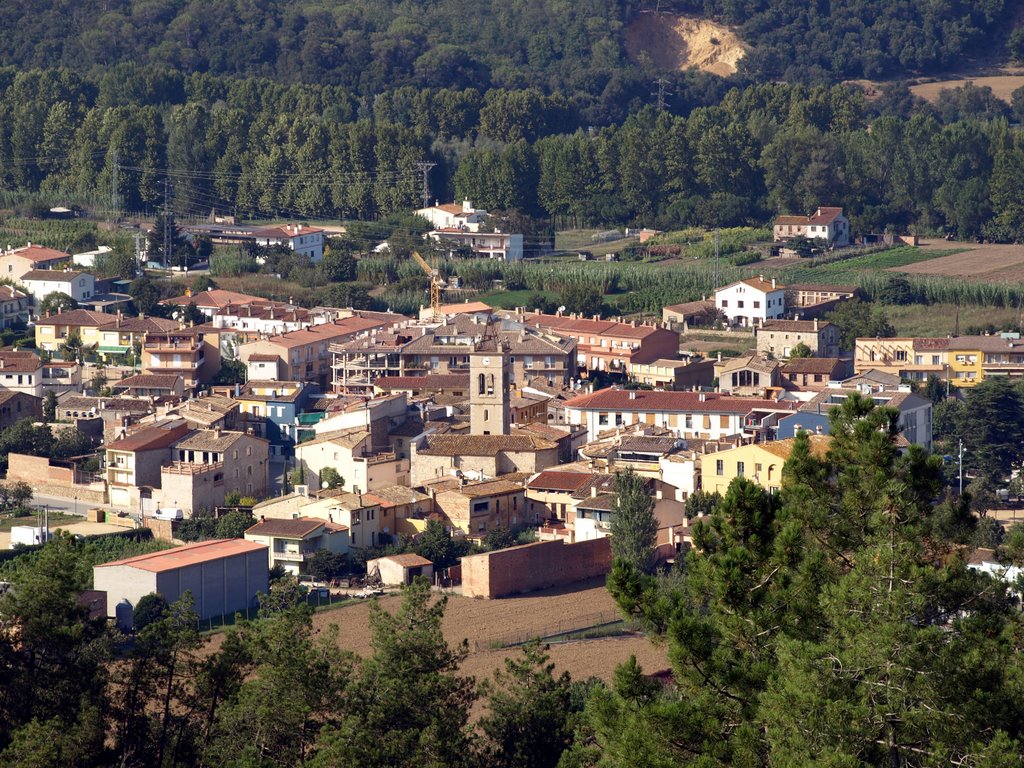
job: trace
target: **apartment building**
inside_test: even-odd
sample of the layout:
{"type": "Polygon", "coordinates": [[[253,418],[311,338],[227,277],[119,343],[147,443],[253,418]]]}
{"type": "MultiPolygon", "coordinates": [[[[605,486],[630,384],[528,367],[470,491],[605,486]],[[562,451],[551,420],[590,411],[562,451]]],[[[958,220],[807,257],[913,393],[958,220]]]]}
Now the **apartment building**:
{"type": "Polygon", "coordinates": [[[210,383],[219,371],[221,366],[219,331],[207,325],[179,329],[147,333],[142,346],[142,369],[145,374],[174,374],[182,376],[186,391],[194,391],[197,386],[210,383]]]}

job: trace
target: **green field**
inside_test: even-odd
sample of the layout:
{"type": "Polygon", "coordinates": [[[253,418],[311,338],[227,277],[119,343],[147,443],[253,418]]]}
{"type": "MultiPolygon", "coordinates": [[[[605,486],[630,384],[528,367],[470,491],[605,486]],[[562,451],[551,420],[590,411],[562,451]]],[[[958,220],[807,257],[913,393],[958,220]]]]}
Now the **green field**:
{"type": "Polygon", "coordinates": [[[783,270],[786,279],[791,282],[817,282],[837,284],[857,282],[857,277],[863,273],[873,273],[909,265],[961,252],[960,248],[940,251],[927,251],[911,246],[900,246],[885,251],[875,252],[847,259],[816,265],[812,259],[805,264],[797,265],[783,270]]]}

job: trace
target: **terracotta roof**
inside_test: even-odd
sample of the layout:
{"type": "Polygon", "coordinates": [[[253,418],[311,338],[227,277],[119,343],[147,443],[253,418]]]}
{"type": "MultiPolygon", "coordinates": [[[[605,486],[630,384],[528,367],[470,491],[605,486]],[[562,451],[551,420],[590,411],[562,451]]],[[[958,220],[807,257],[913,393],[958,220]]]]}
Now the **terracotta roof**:
{"type": "Polygon", "coordinates": [[[348,448],[354,448],[371,434],[365,427],[358,426],[322,433],[310,440],[304,441],[297,445],[295,449],[302,449],[326,443],[333,443],[348,448]]]}
{"type": "Polygon", "coordinates": [[[72,395],[59,398],[58,409],[84,412],[94,410],[98,412],[103,410],[112,411],[124,411],[148,413],[153,410],[153,404],[147,399],[142,399],[118,397],[107,398],[93,397],[88,397],[80,395],[72,395]]]}
{"type": "Polygon", "coordinates": [[[135,374],[111,385],[112,389],[160,389],[171,390],[175,389],[177,385],[183,381],[181,376],[177,375],[157,374],[135,374]]]}
{"type": "Polygon", "coordinates": [[[10,351],[0,352],[0,373],[4,373],[11,372],[20,373],[34,372],[42,367],[42,362],[38,355],[32,352],[10,351]]]}
{"type": "Polygon", "coordinates": [[[808,217],[808,223],[818,225],[830,223],[843,214],[843,207],[819,207],[814,214],[808,217]]]}
{"type": "MultiPolygon", "coordinates": [[[[240,439],[246,436],[245,433],[233,431],[223,431],[216,429],[212,430],[198,430],[177,444],[176,447],[180,449],[219,452],[226,451],[240,439]]],[[[263,440],[260,438],[251,438],[257,440],[263,440]]]]}
{"type": "Polygon", "coordinates": [[[778,282],[773,286],[771,280],[765,280],[759,276],[754,278],[747,278],[730,284],[722,288],[718,289],[718,291],[724,290],[733,286],[741,284],[751,287],[759,291],[766,293],[774,291],[785,290],[786,286],[778,282]]]}
{"type": "Polygon", "coordinates": [[[259,362],[275,362],[281,360],[280,355],[268,353],[253,353],[248,358],[250,362],[254,361],[259,362]]]}
{"type": "Polygon", "coordinates": [[[794,283],[787,286],[787,290],[795,291],[818,292],[827,292],[853,295],[857,293],[859,289],[856,285],[835,285],[807,283],[794,283]]]}
{"type": "Polygon", "coordinates": [[[948,338],[948,349],[953,350],[964,351],[977,350],[983,352],[1007,352],[1012,351],[1019,352],[1024,351],[1024,339],[1005,339],[999,336],[965,336],[948,338]]]}
{"type": "Polygon", "coordinates": [[[580,318],[573,318],[569,316],[549,315],[537,313],[528,314],[522,317],[523,324],[544,328],[556,334],[576,334],[590,336],[603,336],[614,338],[642,339],[657,333],[676,333],[656,326],[611,321],[580,318]]]}
{"type": "Polygon", "coordinates": [[[16,299],[26,298],[26,293],[17,290],[11,286],[3,284],[5,285],[0,285],[0,301],[10,301],[16,299]]]}
{"type": "Polygon", "coordinates": [[[470,381],[469,374],[429,374],[422,376],[382,376],[374,380],[374,386],[381,389],[395,390],[414,389],[412,390],[455,389],[468,390],[470,381]]]}
{"type": "Polygon", "coordinates": [[[266,545],[240,539],[215,539],[207,541],[189,544],[169,550],[165,550],[101,564],[94,567],[98,568],[120,566],[128,566],[151,572],[158,573],[258,551],[269,551],[266,545]]]}
{"type": "Polygon", "coordinates": [[[391,555],[380,558],[388,560],[404,568],[412,568],[433,565],[432,561],[412,553],[406,553],[404,554],[391,555]]]}
{"type": "Polygon", "coordinates": [[[35,322],[37,326],[44,325],[90,327],[97,327],[110,323],[112,318],[110,314],[79,309],[63,312],[41,318],[35,322]]]}
{"type": "Polygon", "coordinates": [[[738,370],[749,369],[770,374],[781,367],[781,362],[774,360],[770,360],[755,353],[750,355],[745,355],[727,360],[720,365],[719,369],[722,374],[738,370]]]}
{"type": "MultiPolygon", "coordinates": [[[[758,444],[760,448],[783,459],[788,459],[792,451],[795,444],[795,438],[789,438],[787,439],[771,441],[758,444]]],[[[827,435],[822,435],[810,434],[808,436],[810,443],[810,451],[813,456],[821,458],[827,454],[831,441],[831,437],[827,435]]]]}
{"type": "Polygon", "coordinates": [[[304,386],[303,382],[281,381],[259,381],[257,382],[250,382],[240,388],[237,400],[244,400],[266,402],[295,402],[304,395],[304,386]],[[269,392],[257,392],[256,390],[269,390],[269,392]]]}
{"type": "Polygon", "coordinates": [[[192,429],[182,420],[176,419],[170,422],[145,427],[126,437],[108,444],[107,448],[112,450],[133,452],[155,450],[169,447],[174,443],[189,433],[192,429]]]}
{"type": "Polygon", "coordinates": [[[270,344],[290,348],[320,341],[327,341],[386,325],[385,321],[355,317],[351,317],[329,323],[319,324],[305,329],[293,331],[278,335],[264,341],[254,342],[256,344],[270,344]]]}
{"type": "Polygon", "coordinates": [[[119,318],[108,315],[109,322],[99,327],[104,331],[115,330],[134,333],[143,333],[164,332],[176,329],[179,325],[175,320],[153,317],[123,317],[119,318]]]}
{"type": "Polygon", "coordinates": [[[270,301],[259,297],[222,289],[211,289],[190,295],[183,295],[161,301],[160,303],[165,305],[186,306],[190,303],[194,303],[197,308],[212,308],[219,309],[230,304],[266,304],[270,301]]]}
{"type": "Polygon", "coordinates": [[[518,452],[526,452],[557,449],[556,443],[530,435],[459,435],[444,434],[428,436],[427,446],[418,450],[418,454],[453,456],[459,455],[476,456],[495,456],[499,451],[518,452]]]}
{"type": "Polygon", "coordinates": [[[59,270],[32,270],[20,277],[18,282],[45,281],[69,282],[80,276],[90,274],[83,271],[59,270]]]}
{"type": "Polygon", "coordinates": [[[778,331],[783,332],[813,333],[822,331],[833,326],[830,322],[826,321],[800,320],[765,320],[762,326],[756,329],[757,333],[778,331]]]}
{"type": "Polygon", "coordinates": [[[588,474],[553,470],[545,470],[528,483],[528,488],[541,490],[564,491],[575,491],[584,485],[592,476],[588,474]]]}
{"type": "Polygon", "coordinates": [[[804,216],[792,215],[779,215],[774,220],[774,225],[804,225],[808,223],[808,218],[804,216]]]}
{"type": "Polygon", "coordinates": [[[445,315],[454,315],[462,313],[473,313],[492,312],[492,307],[486,303],[477,301],[471,302],[468,301],[463,303],[459,303],[439,305],[438,312],[445,315]]]}
{"type": "Polygon", "coordinates": [[[10,254],[4,255],[16,255],[29,260],[35,263],[71,258],[71,254],[61,251],[44,247],[39,245],[33,245],[32,244],[14,249],[10,254]]]}
{"type": "Polygon", "coordinates": [[[375,489],[363,495],[371,498],[383,508],[392,508],[396,506],[430,500],[429,496],[406,486],[395,485],[375,489]]]}
{"type": "MultiPolygon", "coordinates": [[[[245,531],[246,535],[283,537],[290,538],[303,538],[327,525],[327,521],[321,519],[305,517],[290,519],[264,519],[245,531]]],[[[348,530],[347,526],[338,526],[343,530],[348,530]]]]}
{"type": "Polygon", "coordinates": [[[618,448],[619,452],[629,452],[646,453],[663,455],[675,450],[680,441],[672,437],[656,437],[640,435],[626,435],[621,438],[618,448]]]}
{"type": "Polygon", "coordinates": [[[476,498],[520,492],[524,490],[523,484],[502,479],[496,479],[487,481],[469,484],[452,491],[469,498],[476,498]]]}
{"type": "Polygon", "coordinates": [[[683,315],[697,314],[705,311],[714,308],[715,304],[714,300],[700,300],[665,306],[664,310],[683,315]]]}
{"type": "Polygon", "coordinates": [[[912,341],[912,346],[915,351],[942,351],[950,348],[950,339],[945,337],[941,338],[931,338],[925,337],[923,338],[914,338],[912,341]]]}
{"type": "Polygon", "coordinates": [[[838,368],[842,366],[842,361],[838,358],[828,358],[809,357],[791,359],[783,366],[782,370],[784,374],[790,373],[811,374],[831,374],[838,368]]]}
{"type": "Polygon", "coordinates": [[[988,548],[976,548],[968,559],[968,564],[975,565],[982,565],[988,563],[998,563],[998,560],[995,555],[995,550],[988,548]]]}

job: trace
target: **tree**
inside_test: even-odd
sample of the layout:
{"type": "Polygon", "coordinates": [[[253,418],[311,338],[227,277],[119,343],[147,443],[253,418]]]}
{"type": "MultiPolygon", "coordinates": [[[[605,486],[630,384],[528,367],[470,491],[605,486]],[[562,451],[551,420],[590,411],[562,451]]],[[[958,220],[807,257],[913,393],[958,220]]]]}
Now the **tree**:
{"type": "Polygon", "coordinates": [[[234,510],[223,515],[217,519],[216,530],[216,538],[243,538],[246,530],[256,524],[256,521],[251,511],[241,510],[234,510]]]}
{"type": "Polygon", "coordinates": [[[167,613],[169,605],[166,599],[159,593],[151,593],[140,598],[134,609],[133,617],[136,631],[141,631],[154,622],[163,618],[167,613]]]}
{"type": "Polygon", "coordinates": [[[808,345],[803,342],[799,342],[791,348],[789,358],[791,359],[800,359],[813,357],[813,352],[808,345]]]}
{"type": "Polygon", "coordinates": [[[895,330],[880,308],[855,298],[849,301],[843,302],[827,316],[828,320],[836,325],[840,332],[840,345],[843,350],[854,350],[856,338],[891,337],[895,335],[895,330]]]}
{"type": "Polygon", "coordinates": [[[433,600],[428,581],[418,577],[411,585],[404,587],[402,605],[395,614],[389,614],[376,602],[370,604],[370,624],[373,655],[362,663],[358,679],[349,687],[347,717],[341,722],[322,731],[316,756],[308,763],[313,768],[333,766],[396,766],[400,768],[425,765],[462,767],[472,764],[468,723],[469,709],[476,697],[473,679],[458,675],[458,667],[469,652],[466,640],[453,648],[444,639],[441,624],[448,597],[433,600]]]}
{"type": "Polygon", "coordinates": [[[43,399],[42,408],[42,415],[44,422],[51,423],[56,420],[57,400],[56,394],[52,389],[47,391],[43,399]]]}
{"type": "Polygon", "coordinates": [[[132,281],[128,291],[132,298],[132,302],[137,312],[152,316],[163,316],[163,307],[158,303],[164,298],[159,286],[150,278],[144,274],[132,281]]]}
{"type": "Polygon", "coordinates": [[[343,554],[332,552],[328,550],[318,550],[308,562],[308,572],[315,580],[324,582],[339,578],[349,571],[348,558],[343,554]]]}
{"type": "Polygon", "coordinates": [[[658,521],[654,513],[654,501],[647,487],[646,479],[638,474],[630,467],[615,474],[615,505],[611,522],[611,541],[613,557],[628,564],[642,573],[649,573],[655,565],[655,549],[657,542],[658,521]]]}
{"type": "Polygon", "coordinates": [[[600,290],[595,287],[584,284],[573,284],[563,290],[561,296],[562,303],[565,307],[567,312],[580,314],[587,317],[601,314],[603,309],[603,298],[600,290]]]}
{"type": "Polygon", "coordinates": [[[571,744],[576,715],[573,706],[571,681],[567,671],[557,677],[553,674],[554,666],[538,640],[523,645],[521,656],[505,659],[505,670],[496,670],[492,681],[484,680],[479,689],[486,701],[487,713],[478,722],[483,734],[482,759],[485,765],[514,768],[556,768],[562,754],[571,744]]]}
{"type": "Polygon", "coordinates": [[[460,556],[459,548],[453,540],[451,533],[440,520],[432,519],[427,522],[424,532],[418,536],[413,546],[414,553],[431,561],[437,569],[446,568],[455,564],[460,556]]]}
{"type": "Polygon", "coordinates": [[[341,488],[345,487],[345,479],[339,474],[335,468],[331,467],[325,467],[320,473],[320,477],[321,487],[330,489],[341,488]]]}
{"type": "Polygon", "coordinates": [[[38,312],[41,317],[45,317],[50,315],[54,315],[60,312],[70,311],[78,308],[79,304],[73,297],[63,292],[55,291],[46,295],[44,299],[40,302],[38,312]]]}
{"type": "Polygon", "coordinates": [[[1004,377],[989,377],[971,389],[967,394],[955,436],[963,439],[965,451],[965,466],[986,478],[994,485],[999,485],[1024,458],[1024,395],[1004,377]]]}
{"type": "Polygon", "coordinates": [[[197,307],[194,302],[190,301],[184,309],[180,311],[180,319],[188,326],[192,326],[201,325],[207,322],[207,318],[197,307]]]}
{"type": "Polygon", "coordinates": [[[96,264],[97,277],[133,280],[137,277],[139,265],[134,253],[118,248],[98,257],[96,264]]]}

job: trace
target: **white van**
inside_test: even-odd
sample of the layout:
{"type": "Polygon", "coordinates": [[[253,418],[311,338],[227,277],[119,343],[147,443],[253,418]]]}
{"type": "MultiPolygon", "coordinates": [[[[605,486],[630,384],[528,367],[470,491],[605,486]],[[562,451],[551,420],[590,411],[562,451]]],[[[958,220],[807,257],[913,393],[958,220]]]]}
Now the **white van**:
{"type": "Polygon", "coordinates": [[[163,508],[161,509],[157,509],[153,516],[154,518],[162,520],[184,520],[184,515],[183,510],[179,508],[163,508]]]}

